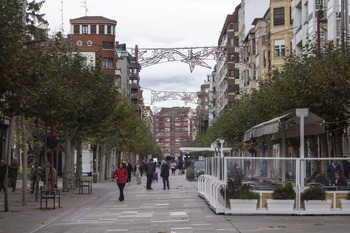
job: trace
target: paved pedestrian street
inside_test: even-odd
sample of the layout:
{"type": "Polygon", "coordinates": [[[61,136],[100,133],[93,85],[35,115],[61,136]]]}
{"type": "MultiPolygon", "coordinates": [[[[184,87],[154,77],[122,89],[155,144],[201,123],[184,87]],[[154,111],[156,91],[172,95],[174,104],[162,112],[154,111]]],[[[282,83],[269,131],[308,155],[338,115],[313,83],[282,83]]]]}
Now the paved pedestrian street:
{"type": "MultiPolygon", "coordinates": [[[[198,197],[196,182],[187,182],[184,176],[170,176],[170,190],[163,190],[161,181],[152,183],[153,190],[146,190],[144,179],[142,185],[137,185],[134,179],[125,189],[125,200],[122,202],[118,201],[118,191],[114,190],[109,192],[105,195],[100,197],[93,202],[57,220],[46,226],[42,227],[34,232],[61,232],[74,233],[82,232],[86,233],[93,232],[155,232],[159,233],[172,232],[238,232],[223,216],[215,215],[202,198],[198,197]]],[[[111,186],[116,184],[110,181],[111,186]]]]}
{"type": "MultiPolygon", "coordinates": [[[[184,175],[170,176],[170,190],[163,190],[161,179],[151,185],[154,190],[145,190],[145,177],[142,178],[142,185],[137,185],[134,177],[129,185],[125,186],[125,198],[124,202],[119,202],[117,187],[114,181],[109,181],[93,183],[93,194],[78,194],[78,190],[62,194],[61,208],[40,210],[38,202],[30,201],[27,207],[19,206],[18,199],[15,205],[10,206],[16,210],[8,213],[0,212],[0,232],[13,232],[20,233],[24,232],[41,233],[103,233],[114,232],[149,233],[235,233],[240,232],[244,233],[263,232],[297,232],[318,233],[323,232],[328,233],[349,232],[350,226],[350,216],[288,216],[240,215],[236,216],[230,215],[216,215],[204,200],[197,195],[197,182],[187,182],[184,175]]],[[[16,190],[16,194],[20,199],[20,194],[16,190]]],[[[10,198],[11,202],[16,201],[14,198],[10,198]]],[[[3,199],[3,193],[0,198],[3,199]]]]}

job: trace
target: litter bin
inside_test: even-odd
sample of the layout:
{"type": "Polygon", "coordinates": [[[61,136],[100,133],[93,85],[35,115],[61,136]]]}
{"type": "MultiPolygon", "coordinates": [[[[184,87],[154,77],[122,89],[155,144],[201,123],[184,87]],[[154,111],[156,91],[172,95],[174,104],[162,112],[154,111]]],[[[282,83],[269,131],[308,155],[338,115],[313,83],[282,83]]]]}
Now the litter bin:
{"type": "Polygon", "coordinates": [[[97,173],[94,172],[92,176],[93,176],[93,183],[97,183],[97,173]]]}

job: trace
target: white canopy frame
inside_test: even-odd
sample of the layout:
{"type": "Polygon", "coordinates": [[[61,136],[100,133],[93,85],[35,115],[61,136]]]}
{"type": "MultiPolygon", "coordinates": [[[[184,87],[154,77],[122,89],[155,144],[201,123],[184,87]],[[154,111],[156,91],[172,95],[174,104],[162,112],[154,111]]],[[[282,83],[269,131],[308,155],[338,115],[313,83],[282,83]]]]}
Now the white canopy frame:
{"type": "MultiPolygon", "coordinates": [[[[281,115],[259,124],[246,131],[244,134],[244,142],[249,141],[253,138],[257,138],[266,135],[272,135],[272,139],[281,139],[281,151],[282,157],[286,157],[286,138],[300,137],[300,158],[302,159],[305,157],[304,147],[305,141],[305,136],[310,135],[317,135],[321,134],[325,132],[324,121],[323,119],[311,112],[310,112],[308,108],[298,108],[289,111],[281,115]]],[[[302,163],[300,173],[297,173],[296,181],[298,186],[299,184],[303,189],[304,185],[304,178],[305,176],[303,167],[305,166],[304,161],[305,160],[301,160],[302,163]]],[[[282,167],[282,180],[285,180],[285,164],[283,160],[282,167]]]]}

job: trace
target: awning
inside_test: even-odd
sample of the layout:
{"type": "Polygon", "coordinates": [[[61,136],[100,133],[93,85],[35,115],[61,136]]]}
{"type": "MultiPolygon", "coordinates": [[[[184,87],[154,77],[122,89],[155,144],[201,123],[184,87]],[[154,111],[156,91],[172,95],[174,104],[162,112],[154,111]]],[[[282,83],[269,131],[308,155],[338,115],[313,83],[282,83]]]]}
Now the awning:
{"type": "MultiPolygon", "coordinates": [[[[179,149],[180,151],[185,153],[194,152],[210,151],[214,152],[215,150],[215,148],[207,147],[180,147],[179,149]]],[[[231,152],[232,148],[223,148],[223,151],[226,152],[231,152]]]]}
{"type": "MultiPolygon", "coordinates": [[[[265,135],[273,135],[273,139],[278,139],[283,137],[281,130],[282,122],[285,127],[285,133],[287,138],[299,137],[300,132],[300,118],[296,114],[296,108],[286,113],[264,122],[257,125],[248,130],[244,134],[244,142],[248,141],[252,138],[256,138],[265,135]]],[[[325,132],[324,124],[324,120],[311,112],[308,112],[308,116],[304,120],[304,135],[316,135],[321,134],[325,132]]]]}

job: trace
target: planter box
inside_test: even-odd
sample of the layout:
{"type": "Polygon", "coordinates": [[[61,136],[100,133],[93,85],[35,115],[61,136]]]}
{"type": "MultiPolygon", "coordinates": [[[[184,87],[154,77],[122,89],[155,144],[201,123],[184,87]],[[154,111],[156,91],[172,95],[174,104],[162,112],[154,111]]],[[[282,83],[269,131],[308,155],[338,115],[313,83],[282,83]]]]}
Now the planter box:
{"type": "Polygon", "coordinates": [[[341,209],[344,210],[350,210],[350,200],[342,199],[340,199],[341,209]]]}
{"type": "Polygon", "coordinates": [[[230,202],[231,210],[255,210],[257,209],[257,205],[258,201],[257,199],[248,200],[250,199],[230,199],[230,202]]]}
{"type": "Polygon", "coordinates": [[[270,210],[291,210],[291,212],[294,208],[294,200],[284,200],[272,199],[268,199],[266,200],[267,204],[267,209],[270,210]]]}
{"type": "Polygon", "coordinates": [[[323,200],[325,201],[319,200],[310,200],[308,201],[304,201],[304,204],[305,210],[330,210],[331,208],[331,200],[323,200]]]}

